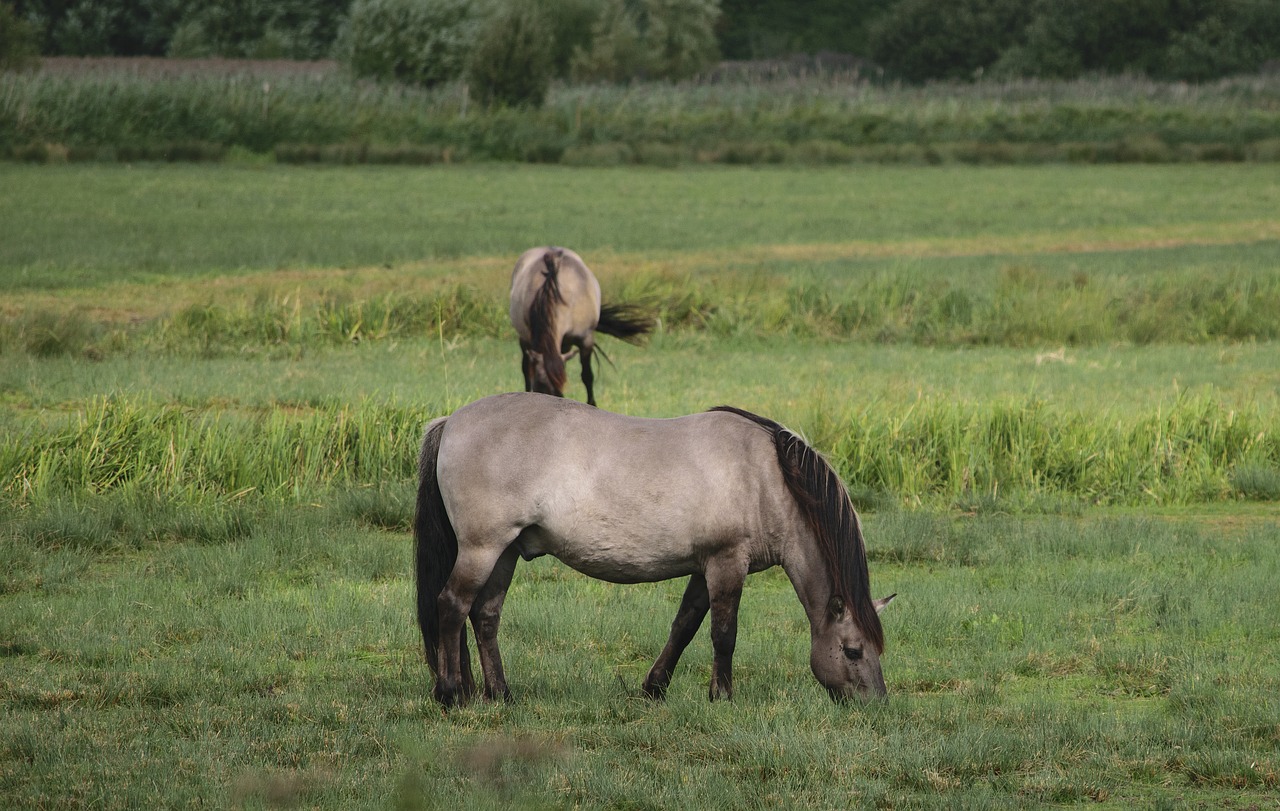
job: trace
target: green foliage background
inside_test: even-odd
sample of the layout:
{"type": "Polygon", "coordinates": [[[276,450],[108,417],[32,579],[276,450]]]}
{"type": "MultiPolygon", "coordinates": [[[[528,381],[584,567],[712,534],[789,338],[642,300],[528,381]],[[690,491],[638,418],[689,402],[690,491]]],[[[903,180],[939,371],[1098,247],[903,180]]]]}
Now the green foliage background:
{"type": "MultiPolygon", "coordinates": [[[[991,75],[1014,77],[1069,78],[1095,74],[1135,73],[1155,78],[1200,81],[1259,70],[1280,58],[1280,0],[1037,0],[1027,3],[1004,0],[860,0],[851,3],[826,0],[549,0],[538,4],[554,33],[549,39],[555,76],[610,81],[686,77],[708,68],[719,54],[734,60],[774,60],[795,54],[838,53],[860,60],[870,74],[914,82],[991,75]]],[[[338,55],[359,72],[431,83],[452,69],[451,38],[474,42],[475,30],[458,29],[456,12],[464,5],[469,15],[486,16],[511,3],[506,0],[461,4],[449,0],[214,0],[205,3],[192,0],[13,0],[16,15],[30,23],[38,50],[43,54],[212,56],[311,59],[338,55]],[[434,59],[432,38],[440,38],[439,64],[419,76],[412,71],[369,70],[370,48],[422,66],[434,59]]]]}

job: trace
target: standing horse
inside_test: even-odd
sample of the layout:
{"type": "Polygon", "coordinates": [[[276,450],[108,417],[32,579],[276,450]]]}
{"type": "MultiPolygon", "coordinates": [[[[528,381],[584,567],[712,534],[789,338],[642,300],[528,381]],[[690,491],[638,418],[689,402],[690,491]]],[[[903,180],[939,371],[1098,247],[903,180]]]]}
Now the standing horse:
{"type": "Polygon", "coordinates": [[[729,407],[672,419],[631,418],[540,394],[515,393],[483,398],[429,424],[421,447],[415,524],[417,609],[427,660],[436,678],[434,696],[447,707],[470,699],[476,691],[467,649],[466,620],[474,627],[487,699],[510,698],[497,643],[501,609],[518,560],[549,554],[588,576],[616,583],[648,582],[690,576],[666,645],[642,684],[644,694],[663,698],[678,660],[709,612],[713,653],[710,698],[731,698],[738,606],[745,578],[750,573],[782,565],[811,623],[811,671],[834,699],[886,693],[880,662],[885,642],[878,613],[893,597],[872,600],[860,523],[842,482],[822,457],[795,434],[772,420],[729,407]]]}
{"type": "Polygon", "coordinates": [[[651,329],[652,322],[626,305],[602,305],[599,283],[578,254],[566,248],[545,247],[528,250],[519,258],[512,274],[510,316],[520,341],[525,390],[563,396],[567,375],[565,363],[576,352],[580,354],[582,379],[590,406],[595,404],[591,360],[595,346],[594,331],[634,342],[651,329]]]}

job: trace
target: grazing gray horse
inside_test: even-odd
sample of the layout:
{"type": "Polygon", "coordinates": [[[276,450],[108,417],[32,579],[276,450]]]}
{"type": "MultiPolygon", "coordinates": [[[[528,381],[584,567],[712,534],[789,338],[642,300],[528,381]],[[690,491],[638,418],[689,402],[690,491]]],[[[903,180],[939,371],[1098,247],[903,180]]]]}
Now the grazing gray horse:
{"type": "Polygon", "coordinates": [[[542,247],[527,250],[518,260],[512,274],[510,318],[520,340],[525,390],[563,396],[567,375],[565,364],[575,352],[580,354],[582,377],[589,405],[595,405],[591,362],[595,344],[594,332],[599,332],[633,342],[652,329],[652,321],[628,305],[602,305],[599,283],[578,254],[566,248],[542,247]]]}
{"type": "Polygon", "coordinates": [[[823,458],[794,433],[774,421],[729,407],[672,419],[646,419],[607,413],[574,401],[529,392],[487,396],[429,424],[421,447],[415,524],[417,607],[427,660],[436,678],[434,696],[447,707],[471,698],[476,690],[467,652],[466,623],[469,616],[475,632],[487,699],[510,698],[497,643],[501,609],[518,560],[549,554],[586,575],[615,583],[651,582],[685,576],[690,578],[666,645],[642,684],[645,695],[663,697],[680,656],[710,612],[713,657],[710,698],[730,698],[739,601],[746,575],[781,564],[810,620],[812,672],[834,699],[886,694],[880,663],[885,641],[878,613],[893,597],[872,600],[860,523],[843,483],[823,458]]]}

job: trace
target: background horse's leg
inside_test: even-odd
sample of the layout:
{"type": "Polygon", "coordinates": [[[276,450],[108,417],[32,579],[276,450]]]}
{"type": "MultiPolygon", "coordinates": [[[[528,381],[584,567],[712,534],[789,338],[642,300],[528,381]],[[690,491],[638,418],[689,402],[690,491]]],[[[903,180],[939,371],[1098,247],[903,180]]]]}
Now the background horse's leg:
{"type": "Polygon", "coordinates": [[[594,398],[593,387],[594,376],[591,363],[593,351],[593,342],[590,336],[581,344],[581,378],[586,390],[588,404],[592,406],[597,405],[594,398]]]}
{"type": "Polygon", "coordinates": [[[706,570],[707,586],[710,603],[713,660],[709,696],[711,700],[732,698],[732,659],[736,645],[738,611],[743,586],[747,572],[745,563],[740,566],[735,562],[724,562],[710,561],[706,570]]]}
{"type": "Polygon", "coordinates": [[[466,620],[477,595],[488,580],[498,560],[486,550],[465,552],[460,543],[460,551],[453,570],[437,601],[440,635],[439,666],[434,693],[437,700],[447,707],[463,702],[474,694],[475,686],[470,668],[466,640],[466,620]]]}
{"type": "Polygon", "coordinates": [[[696,573],[690,579],[673,623],[668,641],[643,682],[642,689],[647,696],[658,700],[664,697],[677,663],[684,650],[694,637],[708,611],[710,605],[705,576],[696,573]]]}
{"type": "Polygon", "coordinates": [[[533,389],[533,380],[531,372],[531,362],[529,352],[532,347],[530,343],[522,339],[519,341],[521,350],[522,372],[524,379],[526,392],[531,392],[533,389]]]}
{"type": "Polygon", "coordinates": [[[488,581],[477,597],[470,613],[471,621],[476,633],[477,647],[484,679],[484,695],[491,700],[511,700],[511,694],[507,684],[497,641],[498,630],[503,603],[519,557],[514,546],[508,548],[499,559],[488,581]]]}

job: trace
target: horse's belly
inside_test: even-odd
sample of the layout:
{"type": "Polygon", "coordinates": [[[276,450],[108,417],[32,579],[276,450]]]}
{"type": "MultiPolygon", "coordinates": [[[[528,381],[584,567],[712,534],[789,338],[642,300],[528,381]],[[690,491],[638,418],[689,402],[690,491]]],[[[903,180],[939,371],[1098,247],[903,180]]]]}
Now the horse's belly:
{"type": "Polygon", "coordinates": [[[698,546],[689,542],[677,542],[631,537],[577,535],[571,538],[539,527],[530,527],[516,541],[521,554],[527,558],[549,554],[576,570],[594,578],[617,583],[653,582],[689,575],[701,570],[698,546]]]}

